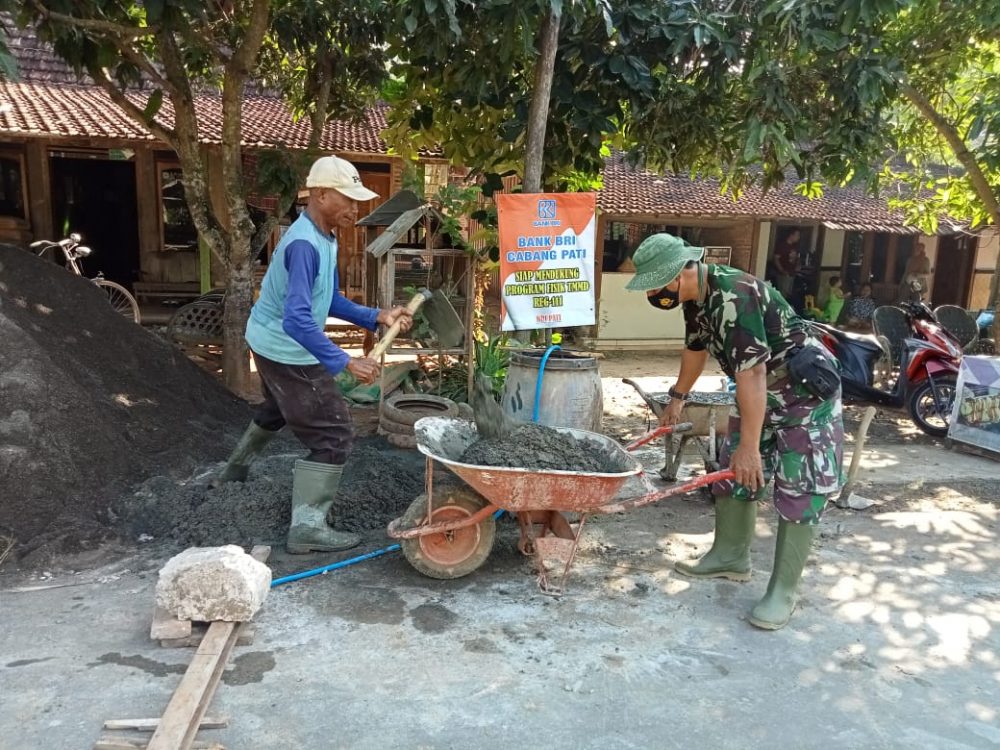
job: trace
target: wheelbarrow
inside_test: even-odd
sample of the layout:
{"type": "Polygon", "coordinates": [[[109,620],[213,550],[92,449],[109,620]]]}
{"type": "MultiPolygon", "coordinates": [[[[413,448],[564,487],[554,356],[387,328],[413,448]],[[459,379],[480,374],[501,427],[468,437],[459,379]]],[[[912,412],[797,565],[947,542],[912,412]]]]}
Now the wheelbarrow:
{"type": "MultiPolygon", "coordinates": [[[[496,517],[505,510],[517,516],[521,535],[519,550],[535,559],[540,591],[557,596],[563,592],[588,516],[616,513],[648,505],[668,497],[684,494],[733,476],[731,471],[715,472],[666,489],[656,489],[646,480],[647,493],[618,501],[614,499],[626,481],[643,473],[642,465],[617,442],[603,435],[577,429],[554,428],[566,434],[591,441],[596,450],[603,451],[617,471],[604,473],[481,466],[460,462],[460,457],[478,437],[474,423],[446,417],[424,417],[414,424],[418,450],[427,457],[426,491],[415,499],[403,516],[389,523],[388,536],[400,540],[404,556],[415,569],[427,576],[442,579],[458,578],[473,572],[487,560],[494,542],[496,517]],[[574,512],[581,515],[570,539],[555,536],[548,522],[538,523],[538,516],[551,517],[538,511],[574,512]],[[435,480],[435,462],[445,466],[465,484],[435,480]],[[547,562],[555,560],[554,572],[561,568],[557,583],[550,580],[547,562]]],[[[690,430],[690,425],[677,425],[672,431],[690,430]]]]}
{"type": "MultiPolygon", "coordinates": [[[[675,432],[664,440],[665,465],[659,472],[660,477],[667,481],[675,481],[684,451],[690,441],[694,440],[699,453],[704,461],[707,473],[720,470],[719,459],[722,443],[728,433],[728,422],[732,408],[735,404],[735,394],[727,392],[709,392],[693,391],[688,394],[683,417],[692,424],[692,429],[682,434],[675,432]]],[[[649,393],[633,380],[625,378],[621,381],[633,387],[658,419],[672,399],[667,393],[649,393]]]]}

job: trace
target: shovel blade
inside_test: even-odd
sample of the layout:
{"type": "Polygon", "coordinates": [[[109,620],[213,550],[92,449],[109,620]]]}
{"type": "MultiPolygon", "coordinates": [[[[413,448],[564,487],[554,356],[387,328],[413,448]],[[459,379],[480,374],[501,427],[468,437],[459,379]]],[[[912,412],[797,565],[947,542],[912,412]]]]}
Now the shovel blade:
{"type": "Polygon", "coordinates": [[[425,319],[434,331],[442,348],[458,348],[463,344],[466,333],[465,326],[446,295],[439,289],[433,292],[431,298],[426,301],[422,308],[425,319]]]}

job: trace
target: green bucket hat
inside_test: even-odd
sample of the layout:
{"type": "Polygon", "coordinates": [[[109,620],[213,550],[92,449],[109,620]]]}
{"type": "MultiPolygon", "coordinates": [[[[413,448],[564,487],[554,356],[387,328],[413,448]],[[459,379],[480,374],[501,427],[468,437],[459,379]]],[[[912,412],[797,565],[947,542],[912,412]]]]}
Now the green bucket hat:
{"type": "Polygon", "coordinates": [[[704,248],[691,246],[682,239],[667,233],[659,233],[647,237],[636,250],[632,259],[637,271],[625,288],[631,291],[647,291],[662,288],[675,280],[688,262],[701,260],[704,254],[704,248]]]}

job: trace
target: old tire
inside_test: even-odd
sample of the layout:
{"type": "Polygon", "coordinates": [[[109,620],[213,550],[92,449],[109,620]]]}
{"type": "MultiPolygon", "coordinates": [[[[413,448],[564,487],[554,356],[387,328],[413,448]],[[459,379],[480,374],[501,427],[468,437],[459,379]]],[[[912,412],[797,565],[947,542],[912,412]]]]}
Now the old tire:
{"type": "MultiPolygon", "coordinates": [[[[479,568],[489,556],[495,539],[495,518],[488,516],[477,524],[448,532],[433,534],[402,540],[401,545],[404,556],[414,569],[426,576],[438,579],[451,579],[465,576],[479,568]]],[[[435,490],[434,509],[431,523],[459,520],[470,517],[489,504],[486,500],[467,487],[442,487],[435,490]]],[[[426,522],[428,504],[426,494],[421,494],[411,504],[402,518],[403,528],[409,528],[426,522]]]]}
{"type": "Polygon", "coordinates": [[[449,399],[427,394],[400,394],[387,399],[382,405],[382,416],[389,421],[403,425],[414,425],[417,420],[426,416],[455,417],[459,415],[458,406],[449,399]]]}
{"type": "Polygon", "coordinates": [[[391,434],[413,436],[414,434],[414,426],[401,424],[388,420],[384,417],[382,417],[379,422],[379,426],[384,434],[391,434]]]}
{"type": "Polygon", "coordinates": [[[957,392],[957,379],[953,376],[944,376],[935,379],[935,387],[945,403],[938,405],[935,401],[935,394],[929,379],[923,381],[911,394],[909,402],[909,414],[918,428],[925,433],[934,437],[943,438],[947,436],[950,423],[952,408],[957,392]]]}
{"type": "Polygon", "coordinates": [[[403,449],[416,449],[417,445],[415,436],[400,435],[391,433],[383,433],[389,443],[395,447],[403,449]]]}

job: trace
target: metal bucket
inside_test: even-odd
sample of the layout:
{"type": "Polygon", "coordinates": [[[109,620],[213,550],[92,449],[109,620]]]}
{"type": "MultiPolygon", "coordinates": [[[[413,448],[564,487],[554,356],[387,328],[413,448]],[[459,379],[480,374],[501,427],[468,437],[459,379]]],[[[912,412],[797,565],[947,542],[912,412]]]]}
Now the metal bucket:
{"type": "MultiPolygon", "coordinates": [[[[538,403],[539,424],[554,427],[563,427],[600,432],[603,413],[603,392],[598,364],[596,358],[554,349],[545,363],[540,397],[538,403]]],[[[533,421],[539,372],[545,350],[525,350],[512,354],[501,402],[504,411],[518,421],[527,422],[533,421]]]]}

